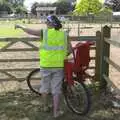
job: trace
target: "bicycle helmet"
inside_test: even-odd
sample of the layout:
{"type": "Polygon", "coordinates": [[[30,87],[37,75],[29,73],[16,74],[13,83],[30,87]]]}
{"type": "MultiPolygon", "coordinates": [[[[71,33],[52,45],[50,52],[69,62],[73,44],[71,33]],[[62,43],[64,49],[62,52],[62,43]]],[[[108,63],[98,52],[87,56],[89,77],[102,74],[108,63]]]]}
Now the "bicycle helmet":
{"type": "Polygon", "coordinates": [[[59,19],[54,15],[49,15],[47,18],[47,20],[50,24],[51,22],[51,25],[56,29],[58,29],[62,28],[62,25],[59,19]]]}

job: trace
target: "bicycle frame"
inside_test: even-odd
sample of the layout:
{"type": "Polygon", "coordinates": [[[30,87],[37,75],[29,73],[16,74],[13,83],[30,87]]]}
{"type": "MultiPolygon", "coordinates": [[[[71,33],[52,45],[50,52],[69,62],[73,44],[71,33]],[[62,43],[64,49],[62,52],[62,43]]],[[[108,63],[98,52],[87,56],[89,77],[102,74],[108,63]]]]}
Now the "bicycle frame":
{"type": "Polygon", "coordinates": [[[83,43],[79,43],[76,45],[74,46],[76,47],[72,47],[72,51],[73,57],[72,59],[66,59],[64,62],[65,79],[65,80],[70,86],[74,84],[74,81],[73,76],[76,76],[74,77],[79,78],[79,82],[81,82],[85,81],[86,76],[87,77],[91,77],[91,78],[94,76],[90,76],[90,75],[86,73],[87,68],[88,70],[90,59],[90,46],[94,44],[93,42],[87,42],[83,43]]]}

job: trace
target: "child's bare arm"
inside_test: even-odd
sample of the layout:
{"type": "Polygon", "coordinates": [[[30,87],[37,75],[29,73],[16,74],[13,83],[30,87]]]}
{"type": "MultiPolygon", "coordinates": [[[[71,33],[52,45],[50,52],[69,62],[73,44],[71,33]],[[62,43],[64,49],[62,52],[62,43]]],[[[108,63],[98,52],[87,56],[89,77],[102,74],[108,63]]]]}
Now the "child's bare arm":
{"type": "Polygon", "coordinates": [[[72,46],[69,40],[68,41],[68,54],[69,56],[72,52],[72,46]]]}
{"type": "Polygon", "coordinates": [[[39,30],[28,28],[24,26],[16,24],[15,27],[15,29],[20,28],[21,29],[25,32],[29,34],[41,37],[41,30],[39,30]]]}

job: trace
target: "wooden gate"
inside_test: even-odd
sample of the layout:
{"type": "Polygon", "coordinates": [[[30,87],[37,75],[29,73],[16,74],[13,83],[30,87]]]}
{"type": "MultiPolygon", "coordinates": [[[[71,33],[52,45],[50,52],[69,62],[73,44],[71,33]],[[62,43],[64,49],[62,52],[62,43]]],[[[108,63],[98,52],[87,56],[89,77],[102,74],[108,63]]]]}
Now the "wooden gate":
{"type": "MultiPolygon", "coordinates": [[[[26,80],[26,76],[30,73],[29,72],[36,68],[39,68],[39,51],[38,53],[40,43],[39,38],[34,37],[30,38],[29,37],[25,38],[0,38],[0,41],[3,42],[4,46],[0,48],[0,81],[11,81],[16,80],[20,82],[26,80]]],[[[72,37],[68,38],[71,40],[90,41],[95,41],[97,40],[97,36],[82,36],[78,37],[72,37]]],[[[95,65],[94,66],[90,66],[90,69],[94,69],[96,68],[95,65]]],[[[94,55],[91,59],[94,60],[96,59],[94,55]]],[[[93,50],[94,50],[97,48],[95,47],[90,48],[93,50]]]]}
{"type": "Polygon", "coordinates": [[[30,67],[24,67],[24,65],[26,65],[27,62],[38,62],[39,60],[39,58],[35,56],[39,56],[37,54],[33,57],[31,56],[33,55],[29,54],[33,52],[37,52],[39,48],[39,38],[0,38],[0,41],[3,42],[4,46],[2,48],[1,46],[0,52],[1,56],[0,54],[0,67],[1,65],[0,69],[0,73],[2,73],[0,79],[0,81],[11,80],[11,81],[14,80],[22,81],[25,80],[25,76],[24,78],[22,75],[18,77],[16,77],[15,72],[20,72],[24,73],[26,71],[31,71],[31,70],[36,68],[32,67],[34,68],[30,67]],[[25,57],[23,54],[25,54],[26,53],[25,57]],[[20,67],[21,64],[23,67],[20,67]],[[28,54],[27,53],[27,52],[31,52],[29,53],[28,54]]]}

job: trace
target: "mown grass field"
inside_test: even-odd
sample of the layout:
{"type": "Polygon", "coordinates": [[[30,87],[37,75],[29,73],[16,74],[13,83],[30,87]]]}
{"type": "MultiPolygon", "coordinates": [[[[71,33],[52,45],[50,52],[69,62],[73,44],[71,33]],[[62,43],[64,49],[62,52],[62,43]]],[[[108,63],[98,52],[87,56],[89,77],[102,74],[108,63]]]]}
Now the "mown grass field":
{"type": "MultiPolygon", "coordinates": [[[[8,37],[18,37],[23,35],[23,31],[19,29],[15,30],[14,26],[16,25],[14,24],[22,24],[22,20],[10,21],[6,20],[4,21],[0,21],[0,38],[3,37],[3,38],[8,37]]],[[[0,42],[0,47],[4,46],[5,43],[4,42],[0,42]]]]}
{"type": "MultiPolygon", "coordinates": [[[[24,33],[20,30],[15,30],[14,28],[14,24],[9,24],[11,25],[7,24],[5,25],[0,25],[0,37],[13,37],[20,36],[24,33]]],[[[5,43],[4,42],[0,42],[0,47],[4,46],[5,43]]]]}
{"type": "Polygon", "coordinates": [[[15,28],[14,28],[15,24],[24,24],[25,26],[30,26],[26,24],[25,23],[28,23],[28,22],[26,22],[26,20],[14,20],[14,21],[8,21],[8,20],[5,20],[5,21],[0,21],[0,37],[16,37],[16,36],[21,36],[23,34],[23,31],[19,29],[15,30],[15,28]],[[25,22],[25,23],[24,23],[25,22]]]}
{"type": "Polygon", "coordinates": [[[4,25],[0,25],[0,37],[11,37],[20,36],[23,32],[20,30],[15,30],[14,28],[14,24],[6,25],[8,24],[4,25]]]}
{"type": "MultiPolygon", "coordinates": [[[[13,37],[20,37],[28,35],[24,33],[26,32],[24,32],[20,29],[15,29],[15,24],[20,24],[27,27],[35,29],[44,28],[45,26],[46,25],[39,24],[35,24],[31,23],[33,24],[28,24],[28,21],[23,20],[9,21],[5,20],[7,21],[0,21],[0,38],[13,37]]],[[[6,44],[4,42],[0,42],[0,47],[2,47],[6,44]]]]}

